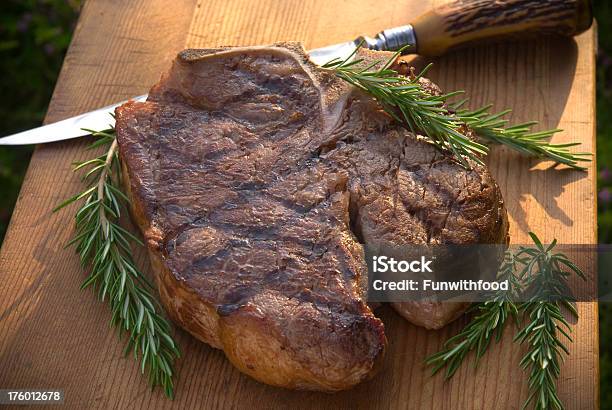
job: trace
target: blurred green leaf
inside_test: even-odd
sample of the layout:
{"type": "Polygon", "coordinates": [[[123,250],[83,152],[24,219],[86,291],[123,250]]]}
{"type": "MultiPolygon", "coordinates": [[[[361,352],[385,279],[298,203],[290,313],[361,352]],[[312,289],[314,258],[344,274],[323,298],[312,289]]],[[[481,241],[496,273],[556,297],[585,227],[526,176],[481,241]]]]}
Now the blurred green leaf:
{"type": "Polygon", "coordinates": [[[0,51],[10,50],[19,46],[19,42],[14,40],[10,40],[8,41],[0,41],[0,51]]]}

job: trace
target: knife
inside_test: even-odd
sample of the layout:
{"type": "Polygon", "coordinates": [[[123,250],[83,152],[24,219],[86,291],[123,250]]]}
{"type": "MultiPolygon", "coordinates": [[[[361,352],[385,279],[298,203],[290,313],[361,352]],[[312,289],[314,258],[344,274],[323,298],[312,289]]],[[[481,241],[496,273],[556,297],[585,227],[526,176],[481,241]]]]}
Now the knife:
{"type": "MultiPolygon", "coordinates": [[[[592,0],[456,0],[434,8],[417,18],[410,24],[381,31],[373,37],[361,36],[355,40],[315,49],[309,51],[309,57],[316,65],[322,65],[336,58],[345,59],[350,56],[359,45],[374,50],[398,50],[403,48],[403,53],[415,53],[426,56],[437,56],[451,49],[480,42],[547,35],[574,36],[587,30],[592,24],[592,0]]],[[[127,101],[122,101],[105,107],[54,123],[11,135],[0,139],[0,145],[20,145],[44,143],[70,139],[90,134],[86,129],[103,130],[115,124],[111,114],[116,107],[127,101]]],[[[145,101],[148,95],[143,95],[131,99],[139,101],[145,101]]]]}

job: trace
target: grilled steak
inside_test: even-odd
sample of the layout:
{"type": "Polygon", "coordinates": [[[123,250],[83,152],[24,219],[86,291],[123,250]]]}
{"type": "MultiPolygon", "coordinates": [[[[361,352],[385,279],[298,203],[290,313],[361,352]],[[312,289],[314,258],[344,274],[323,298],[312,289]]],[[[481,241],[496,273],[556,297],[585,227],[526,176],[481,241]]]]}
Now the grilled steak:
{"type": "MultiPolygon", "coordinates": [[[[223,351],[238,369],[265,383],[292,388],[332,391],[348,388],[371,376],[383,358],[386,342],[383,324],[366,304],[367,271],[362,244],[392,243],[401,244],[500,242],[507,240],[507,219],[500,192],[486,169],[477,165],[469,172],[391,120],[370,98],[310,63],[300,45],[280,44],[275,46],[182,51],[170,70],[150,92],[147,103],[128,102],[116,110],[116,126],[126,188],[132,201],[132,214],[147,242],[164,306],[172,319],[199,339],[223,351]]],[[[449,314],[437,307],[432,309],[434,322],[414,311],[407,317],[423,325],[438,326],[455,317],[462,305],[449,314]]],[[[389,56],[363,52],[366,58],[389,56]]],[[[423,79],[433,91],[437,87],[423,79]]]]}

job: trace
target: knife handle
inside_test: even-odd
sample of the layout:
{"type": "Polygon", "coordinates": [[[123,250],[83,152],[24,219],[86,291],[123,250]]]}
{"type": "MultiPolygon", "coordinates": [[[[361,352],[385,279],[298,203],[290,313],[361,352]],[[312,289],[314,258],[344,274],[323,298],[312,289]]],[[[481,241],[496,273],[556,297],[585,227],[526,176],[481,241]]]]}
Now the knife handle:
{"type": "Polygon", "coordinates": [[[421,55],[430,56],[440,55],[448,50],[476,42],[531,37],[548,34],[566,36],[574,36],[588,29],[592,22],[592,5],[590,0],[456,0],[450,3],[437,7],[417,18],[412,24],[416,38],[416,52],[421,55]]]}

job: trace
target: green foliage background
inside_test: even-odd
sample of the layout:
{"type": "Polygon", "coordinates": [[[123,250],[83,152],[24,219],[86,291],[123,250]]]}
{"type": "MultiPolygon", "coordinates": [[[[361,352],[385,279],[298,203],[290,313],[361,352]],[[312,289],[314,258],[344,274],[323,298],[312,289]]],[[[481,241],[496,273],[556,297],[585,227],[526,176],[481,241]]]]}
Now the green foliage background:
{"type": "MultiPolygon", "coordinates": [[[[598,172],[598,235],[600,243],[612,244],[612,100],[612,1],[594,1],[595,16],[598,22],[597,92],[597,150],[598,172]]],[[[602,409],[612,409],[612,303],[599,303],[600,331],[600,401],[602,409]]]]}
{"type": "MultiPolygon", "coordinates": [[[[42,122],[66,50],[69,45],[80,7],[80,0],[0,0],[0,80],[2,98],[0,100],[0,132],[2,136],[38,125],[42,122]]],[[[7,227],[32,150],[30,147],[0,148],[0,244],[7,227]]]]}
{"type": "MultiPolygon", "coordinates": [[[[0,136],[39,125],[43,118],[78,16],[81,0],[0,0],[0,85],[3,97],[0,101],[0,136]]],[[[612,157],[612,23],[612,1],[595,1],[595,15],[599,23],[599,53],[597,61],[597,141],[599,216],[598,222],[600,243],[612,243],[612,157]]],[[[0,239],[1,243],[31,155],[31,148],[24,147],[6,148],[0,147],[0,239]]],[[[612,409],[612,305],[600,303],[601,409],[612,409]]]]}

